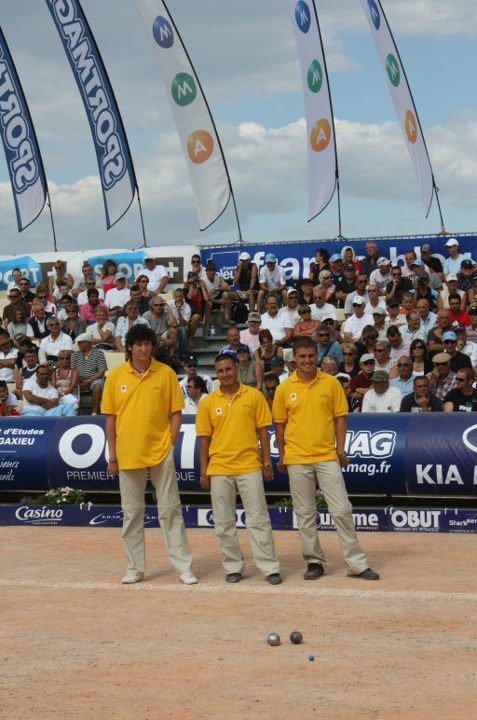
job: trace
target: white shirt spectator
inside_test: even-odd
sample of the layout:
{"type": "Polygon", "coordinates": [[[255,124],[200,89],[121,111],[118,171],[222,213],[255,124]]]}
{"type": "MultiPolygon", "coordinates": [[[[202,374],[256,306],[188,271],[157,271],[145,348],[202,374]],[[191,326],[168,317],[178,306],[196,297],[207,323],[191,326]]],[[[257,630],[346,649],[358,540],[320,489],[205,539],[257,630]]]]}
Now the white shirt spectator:
{"type": "Polygon", "coordinates": [[[51,355],[53,356],[57,356],[61,350],[72,350],[73,344],[72,338],[68,335],[62,332],[61,331],[56,340],[52,340],[51,336],[49,335],[41,340],[39,348],[39,360],[40,364],[47,362],[47,356],[51,355]]]}
{"type": "Polygon", "coordinates": [[[323,307],[317,307],[315,303],[310,305],[311,311],[311,316],[313,320],[317,320],[321,322],[326,318],[332,318],[335,322],[337,318],[336,308],[330,303],[324,303],[323,307]]]}
{"type": "Polygon", "coordinates": [[[148,283],[147,290],[151,292],[156,292],[160,285],[161,281],[164,277],[168,277],[168,273],[164,265],[156,265],[152,270],[146,269],[148,268],[143,268],[139,274],[144,275],[148,278],[149,282],[148,283]]]}
{"type": "Polygon", "coordinates": [[[250,348],[252,355],[260,347],[260,343],[258,334],[252,334],[248,328],[240,331],[240,340],[241,344],[245,344],[250,348]]]}
{"type": "Polygon", "coordinates": [[[410,342],[403,341],[401,345],[397,348],[391,347],[390,352],[390,357],[397,360],[402,356],[409,356],[410,350],[410,342]]]}
{"type": "MultiPolygon", "coordinates": [[[[87,291],[88,290],[83,290],[85,291],[80,292],[78,296],[77,297],[77,304],[80,306],[88,302],[87,291]]],[[[94,288],[98,290],[100,300],[104,300],[105,297],[104,292],[101,288],[94,288]]]]}
{"type": "Polygon", "coordinates": [[[341,328],[341,334],[350,333],[354,341],[360,337],[365,326],[374,324],[373,316],[365,312],[361,318],[359,318],[354,314],[353,314],[345,320],[341,328]]]}
{"type": "Polygon", "coordinates": [[[294,328],[296,324],[300,321],[300,317],[299,312],[297,307],[292,310],[288,310],[290,309],[284,307],[281,311],[283,314],[285,323],[285,327],[290,328],[294,328]]]}
{"type": "Polygon", "coordinates": [[[390,386],[384,393],[379,394],[372,388],[365,393],[362,403],[362,412],[378,413],[385,412],[399,412],[403,395],[397,388],[390,386]]]}
{"type": "MultiPolygon", "coordinates": [[[[168,307],[176,322],[179,322],[179,318],[178,311],[174,299],[172,299],[167,301],[168,307]]],[[[184,302],[180,309],[181,314],[184,320],[189,321],[191,316],[191,308],[188,303],[184,302]]]]}
{"type": "Polygon", "coordinates": [[[406,342],[410,345],[413,340],[417,339],[422,340],[425,344],[427,341],[427,335],[428,333],[421,323],[420,327],[413,331],[409,330],[408,326],[406,325],[400,328],[400,332],[403,339],[406,342]]]}
{"type": "Polygon", "coordinates": [[[372,306],[370,302],[368,302],[365,306],[365,314],[373,314],[377,307],[384,310],[385,315],[386,313],[386,308],[385,303],[381,303],[380,301],[376,307],[372,306]]]}
{"type": "MultiPolygon", "coordinates": [[[[40,387],[36,381],[36,376],[33,377],[24,381],[23,386],[23,394],[25,391],[29,391],[34,395],[46,399],[53,399],[58,398],[58,390],[51,385],[49,383],[46,388],[40,387]]],[[[22,413],[32,409],[37,410],[39,406],[33,403],[29,403],[23,395],[22,413]]]]}
{"type": "MultiPolygon", "coordinates": [[[[208,394],[212,393],[215,389],[214,382],[211,377],[201,372],[198,372],[197,375],[201,377],[204,381],[206,385],[208,394]]],[[[190,399],[187,394],[186,387],[188,381],[188,377],[186,375],[179,383],[180,388],[183,396],[185,400],[190,399]]]]}
{"type": "MultiPolygon", "coordinates": [[[[0,379],[8,383],[10,382],[14,382],[14,372],[13,368],[3,367],[0,370],[0,379]]],[[[17,357],[18,353],[18,349],[13,348],[6,353],[0,351],[0,360],[13,359],[17,357]]]]}
{"type": "Polygon", "coordinates": [[[367,291],[363,294],[360,293],[356,290],[349,293],[348,294],[345,301],[344,312],[347,316],[352,314],[353,310],[352,305],[356,296],[361,296],[368,304],[369,298],[367,291]]]}
{"type": "Polygon", "coordinates": [[[122,308],[125,304],[130,298],[130,289],[126,287],[120,290],[116,288],[112,288],[106,295],[105,301],[105,305],[110,309],[117,307],[122,308]]]}
{"type": "Polygon", "coordinates": [[[261,321],[260,330],[269,329],[274,340],[281,340],[286,335],[285,328],[288,327],[285,322],[286,317],[284,313],[280,310],[275,317],[270,316],[268,312],[261,315],[261,321]]]}
{"type": "Polygon", "coordinates": [[[284,270],[280,265],[276,264],[272,272],[266,265],[261,268],[259,275],[259,283],[264,283],[271,290],[272,290],[285,285],[285,277],[284,270]]]}
{"type": "Polygon", "coordinates": [[[427,334],[435,327],[437,320],[437,315],[430,310],[425,320],[421,315],[420,322],[420,326],[425,330],[426,334],[426,341],[427,339],[427,334]]]}
{"type": "MultiPolygon", "coordinates": [[[[99,332],[98,327],[98,322],[88,326],[88,332],[93,339],[97,339],[103,341],[99,332]]],[[[110,331],[112,334],[112,338],[115,335],[116,327],[114,323],[108,321],[103,324],[103,331],[110,331]]],[[[111,339],[110,344],[113,344],[113,341],[111,339]]]]}
{"type": "Polygon", "coordinates": [[[449,274],[457,274],[460,270],[462,261],[467,258],[463,254],[459,253],[457,257],[453,260],[450,256],[445,259],[443,267],[444,275],[446,276],[449,274]]]}
{"type": "MultiPolygon", "coordinates": [[[[150,327],[148,322],[144,318],[140,316],[136,319],[132,325],[129,325],[129,319],[123,316],[118,318],[114,334],[114,337],[120,337],[122,347],[125,348],[125,341],[126,335],[131,326],[142,324],[150,327]]],[[[90,331],[90,328],[87,329],[90,331]]]]}
{"type": "Polygon", "coordinates": [[[385,295],[386,288],[388,283],[392,281],[391,269],[387,274],[383,276],[379,268],[371,272],[369,279],[369,284],[373,284],[378,286],[380,295],[385,295]]]}
{"type": "Polygon", "coordinates": [[[462,352],[470,357],[472,366],[474,369],[477,365],[477,344],[472,341],[467,341],[461,351],[462,352]]]}

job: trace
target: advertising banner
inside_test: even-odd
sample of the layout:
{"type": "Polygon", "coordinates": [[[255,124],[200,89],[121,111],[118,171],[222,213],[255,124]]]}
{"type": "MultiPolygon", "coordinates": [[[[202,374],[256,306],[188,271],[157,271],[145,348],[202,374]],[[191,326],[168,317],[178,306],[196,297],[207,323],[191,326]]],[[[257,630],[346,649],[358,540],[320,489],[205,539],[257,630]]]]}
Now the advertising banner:
{"type": "Polygon", "coordinates": [[[433,198],[434,182],[432,170],[418,115],[397,47],[394,40],[380,0],[360,0],[369,23],[380,61],[387,78],[387,84],[395,109],[397,117],[415,172],[426,217],[429,213],[433,198]]]}
{"type": "Polygon", "coordinates": [[[161,0],[135,0],[148,37],[153,46],[181,142],[193,192],[201,231],[205,230],[223,213],[229,201],[231,193],[229,180],[222,151],[214,122],[198,78],[182,39],[165,3],[161,0]]]}
{"type": "MultiPolygon", "coordinates": [[[[351,462],[343,473],[350,495],[405,495],[462,496],[475,497],[477,493],[477,423],[472,414],[455,413],[452,419],[452,433],[449,433],[449,417],[444,414],[353,414],[349,415],[345,448],[351,462]]],[[[67,486],[88,491],[118,491],[118,479],[107,474],[107,448],[105,432],[105,418],[101,416],[73,418],[3,418],[0,427],[0,491],[43,492],[51,488],[67,486]]],[[[195,433],[195,416],[184,416],[180,435],[173,451],[180,492],[200,492],[199,475],[199,443],[195,433]]],[[[275,477],[267,486],[267,492],[289,492],[288,477],[277,472],[278,453],[274,427],[269,430],[275,477]]]]}
{"type": "Polygon", "coordinates": [[[336,186],[337,172],[335,132],[328,76],[318,17],[314,0],[289,0],[289,10],[297,48],[301,71],[305,105],[305,112],[307,128],[308,174],[308,191],[309,221],[315,217],[325,209],[333,196],[336,186]]]}
{"type": "MultiPolygon", "coordinates": [[[[384,508],[358,508],[353,513],[354,526],[358,532],[454,533],[470,534],[477,532],[477,511],[453,508],[413,509],[391,507],[384,508]]],[[[27,526],[71,526],[96,528],[101,527],[122,528],[123,514],[119,506],[94,505],[90,503],[83,503],[79,505],[64,505],[60,507],[52,505],[0,505],[0,526],[14,525],[27,526]]],[[[183,506],[183,514],[186,528],[214,528],[213,513],[211,507],[183,506]]],[[[297,530],[296,516],[291,509],[286,509],[270,507],[268,510],[273,530],[297,530]]],[[[317,530],[322,531],[335,531],[335,526],[328,511],[320,509],[317,513],[317,530]]],[[[157,528],[159,524],[157,508],[149,505],[145,510],[144,521],[145,528],[157,528]]],[[[246,526],[246,517],[243,509],[239,506],[236,511],[236,527],[243,530],[246,526]]]]}
{"type": "Polygon", "coordinates": [[[45,0],[58,32],[80,93],[89,122],[97,159],[105,207],[107,229],[111,227],[126,213],[134,198],[136,183],[133,165],[125,132],[117,103],[101,56],[91,30],[78,0],[45,0]]]}
{"type": "Polygon", "coordinates": [[[16,69],[3,33],[0,28],[0,134],[3,142],[15,205],[18,228],[20,232],[33,223],[42,211],[46,201],[47,191],[47,183],[40,151],[31,116],[16,69]]]}
{"type": "MultiPolygon", "coordinates": [[[[279,265],[284,268],[287,284],[292,284],[296,280],[308,277],[311,263],[318,248],[325,248],[330,254],[341,253],[344,247],[351,246],[359,259],[365,256],[366,238],[351,241],[320,240],[304,242],[275,243],[267,244],[248,244],[244,246],[204,246],[201,250],[203,264],[210,260],[216,264],[218,272],[227,280],[232,280],[238,261],[238,256],[245,248],[259,269],[264,265],[265,253],[274,253],[279,265]]],[[[389,258],[392,264],[404,265],[404,253],[413,249],[420,258],[420,248],[424,243],[431,244],[432,253],[443,261],[449,255],[445,249],[446,236],[435,235],[433,236],[416,236],[388,238],[372,238],[378,246],[379,255],[389,258]]],[[[477,259],[477,235],[469,234],[455,237],[459,240],[460,252],[466,257],[477,259]]]]}

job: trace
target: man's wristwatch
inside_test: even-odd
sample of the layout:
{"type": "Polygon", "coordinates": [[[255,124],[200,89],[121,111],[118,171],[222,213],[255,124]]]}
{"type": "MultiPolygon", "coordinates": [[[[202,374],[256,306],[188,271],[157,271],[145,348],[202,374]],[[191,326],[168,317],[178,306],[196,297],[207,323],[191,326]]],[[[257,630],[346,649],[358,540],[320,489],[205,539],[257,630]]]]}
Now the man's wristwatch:
{"type": "Polygon", "coordinates": [[[267,469],[272,468],[272,463],[263,463],[263,468],[267,469]]]}
{"type": "Polygon", "coordinates": [[[340,458],[341,459],[346,457],[346,453],[344,451],[339,453],[338,454],[338,458],[340,458]]]}

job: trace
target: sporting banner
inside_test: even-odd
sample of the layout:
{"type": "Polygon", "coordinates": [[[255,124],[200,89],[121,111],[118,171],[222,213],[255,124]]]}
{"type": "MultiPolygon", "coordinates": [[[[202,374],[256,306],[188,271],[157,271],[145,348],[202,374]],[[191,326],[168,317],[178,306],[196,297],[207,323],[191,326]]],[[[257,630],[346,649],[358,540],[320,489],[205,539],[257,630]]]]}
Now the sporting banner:
{"type": "Polygon", "coordinates": [[[47,182],[44,171],[43,164],[33,124],[28,107],[15,66],[3,33],[0,28],[0,134],[2,138],[14,199],[18,228],[20,232],[33,223],[43,210],[47,195],[47,182]]]}
{"type": "Polygon", "coordinates": [[[332,198],[335,190],[337,179],[337,161],[334,122],[328,77],[319,23],[314,0],[288,0],[301,69],[304,94],[307,131],[309,220],[311,220],[324,210],[332,198]]]}
{"type": "Polygon", "coordinates": [[[406,145],[410,154],[419,186],[421,198],[427,218],[431,207],[435,185],[430,161],[415,105],[404,69],[386,17],[383,10],[380,0],[361,0],[364,11],[368,19],[379,57],[387,77],[387,82],[395,108],[399,125],[403,133],[406,145]]]}
{"type": "Polygon", "coordinates": [[[165,3],[161,0],[135,0],[149,38],[153,45],[172,110],[185,157],[198,215],[200,229],[204,230],[217,220],[227,207],[231,194],[230,182],[222,150],[213,119],[204,94],[186,49],[165,3]]]}
{"type": "Polygon", "coordinates": [[[80,4],[78,0],[45,0],[57,29],[81,95],[89,122],[96,153],[104,200],[106,217],[106,223],[108,230],[127,212],[134,198],[136,183],[135,175],[126,135],[113,91],[99,50],[80,4]]]}

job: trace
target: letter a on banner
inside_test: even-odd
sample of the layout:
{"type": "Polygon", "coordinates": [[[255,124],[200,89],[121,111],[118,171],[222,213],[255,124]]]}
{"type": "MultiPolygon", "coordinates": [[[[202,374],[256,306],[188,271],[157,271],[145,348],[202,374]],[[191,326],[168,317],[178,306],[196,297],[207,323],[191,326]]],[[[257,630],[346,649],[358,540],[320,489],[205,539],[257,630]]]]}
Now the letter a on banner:
{"type": "Polygon", "coordinates": [[[45,0],[49,9],[59,34],[82,98],[89,123],[97,157],[105,207],[107,229],[111,228],[128,210],[133,200],[136,187],[136,178],[125,131],[113,91],[99,50],[80,4],[77,0],[45,0]]]}
{"type": "Polygon", "coordinates": [[[397,116],[415,171],[426,216],[428,216],[432,202],[435,184],[431,165],[417,112],[403,66],[386,17],[383,10],[380,0],[360,0],[369,22],[380,60],[387,77],[387,83],[395,108],[397,116]]]}
{"type": "Polygon", "coordinates": [[[2,31],[0,29],[0,132],[3,142],[15,205],[19,232],[35,221],[44,208],[47,194],[47,183],[35,131],[24,94],[10,53],[2,31]]]}
{"type": "Polygon", "coordinates": [[[171,106],[185,156],[197,210],[200,229],[204,230],[219,218],[227,207],[231,194],[231,186],[220,143],[212,117],[200,84],[184,45],[165,3],[161,0],[135,0],[149,38],[154,48],[171,106]]]}
{"type": "Polygon", "coordinates": [[[320,29],[314,0],[289,0],[289,5],[301,70],[304,91],[308,146],[308,177],[309,219],[311,220],[324,210],[332,198],[335,190],[338,175],[333,113],[328,79],[320,29]]]}

